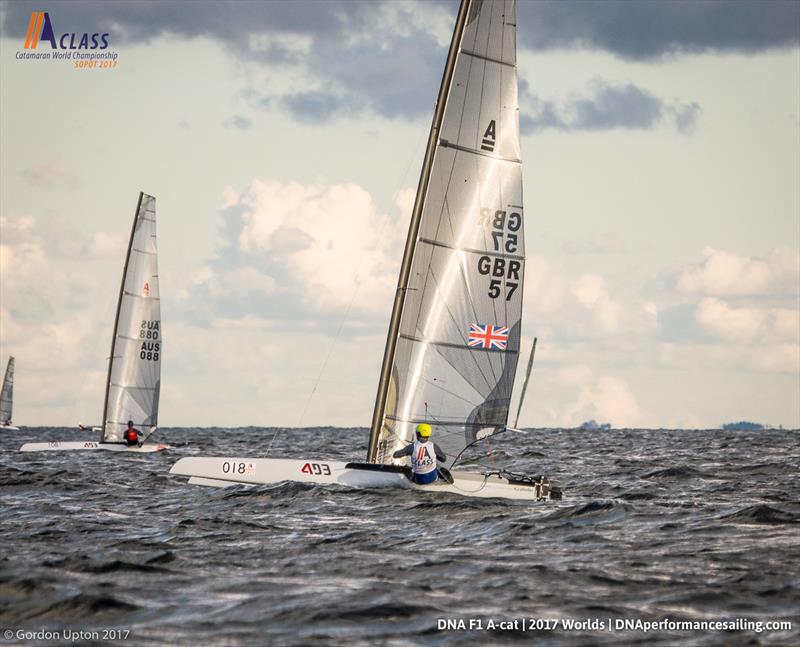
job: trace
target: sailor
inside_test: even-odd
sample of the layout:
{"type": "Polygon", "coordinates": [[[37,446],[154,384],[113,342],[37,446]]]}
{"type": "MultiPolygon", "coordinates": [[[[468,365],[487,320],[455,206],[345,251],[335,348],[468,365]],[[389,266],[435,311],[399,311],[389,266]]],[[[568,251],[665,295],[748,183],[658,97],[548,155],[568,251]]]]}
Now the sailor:
{"type": "Polygon", "coordinates": [[[141,445],[139,438],[140,431],[133,426],[134,422],[130,419],[127,423],[128,426],[126,430],[123,435],[123,439],[129,447],[141,445]]]}
{"type": "Polygon", "coordinates": [[[406,456],[411,456],[411,461],[413,481],[418,484],[429,484],[434,482],[438,479],[437,461],[446,461],[446,455],[435,442],[430,441],[432,430],[431,426],[425,422],[416,426],[416,441],[393,454],[394,459],[406,456]]]}

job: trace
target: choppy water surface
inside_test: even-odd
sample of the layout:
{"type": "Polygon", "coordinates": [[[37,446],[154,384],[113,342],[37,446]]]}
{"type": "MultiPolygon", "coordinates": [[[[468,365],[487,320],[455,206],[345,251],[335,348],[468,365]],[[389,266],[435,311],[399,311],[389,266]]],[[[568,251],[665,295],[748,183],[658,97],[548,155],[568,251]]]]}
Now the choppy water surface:
{"type": "MultiPolygon", "coordinates": [[[[158,434],[178,447],[160,454],[123,456],[105,452],[17,453],[22,442],[86,438],[73,430],[35,429],[4,433],[0,441],[0,630],[129,630],[127,644],[245,645],[258,644],[475,644],[510,640],[548,644],[798,644],[800,640],[800,437],[797,432],[641,431],[584,432],[569,430],[536,431],[495,442],[497,466],[549,474],[565,488],[564,501],[546,505],[394,490],[358,490],[290,484],[221,490],[190,486],[167,471],[177,458],[190,454],[262,456],[275,431],[251,428],[238,430],[173,429],[158,434]],[[607,631],[617,619],[664,619],[793,621],[792,630],[755,632],[607,631]],[[604,621],[605,630],[500,631],[438,630],[439,619],[560,619],[604,621]]],[[[367,430],[320,429],[283,430],[272,447],[273,457],[357,459],[363,456],[367,430]]]]}

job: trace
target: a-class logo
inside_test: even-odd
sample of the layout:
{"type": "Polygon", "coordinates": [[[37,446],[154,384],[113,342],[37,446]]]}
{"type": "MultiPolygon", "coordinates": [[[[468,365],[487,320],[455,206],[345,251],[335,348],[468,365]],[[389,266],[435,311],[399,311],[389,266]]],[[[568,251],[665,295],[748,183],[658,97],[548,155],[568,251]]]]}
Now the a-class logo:
{"type": "Polygon", "coordinates": [[[109,33],[85,33],[81,34],[68,32],[63,34],[57,39],[48,12],[32,12],[24,45],[24,49],[36,49],[40,41],[48,41],[53,49],[107,49],[109,33]]]}

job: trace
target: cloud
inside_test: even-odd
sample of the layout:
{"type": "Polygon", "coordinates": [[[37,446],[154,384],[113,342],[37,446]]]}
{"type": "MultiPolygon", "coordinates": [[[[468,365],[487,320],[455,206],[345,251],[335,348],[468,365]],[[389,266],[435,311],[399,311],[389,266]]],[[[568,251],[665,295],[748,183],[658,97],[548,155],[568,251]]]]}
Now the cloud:
{"type": "Polygon", "coordinates": [[[357,110],[351,98],[339,96],[331,92],[319,91],[307,91],[287,95],[280,98],[280,103],[287,112],[299,121],[315,124],[322,124],[329,121],[335,117],[351,114],[357,110]]]}
{"type": "MultiPolygon", "coordinates": [[[[300,3],[287,0],[264,3],[194,3],[190,12],[177,3],[101,2],[63,2],[50,14],[57,32],[108,30],[113,48],[149,42],[157,38],[210,39],[219,43],[240,60],[257,63],[266,70],[291,69],[293,79],[307,78],[303,86],[261,97],[262,105],[286,107],[299,105],[298,119],[309,121],[315,112],[329,119],[347,116],[343,106],[373,111],[388,118],[411,118],[431,112],[457,7],[454,2],[359,2],[310,0],[300,3]]],[[[517,7],[520,48],[538,51],[569,49],[603,50],[625,59],[655,61],[670,56],[708,52],[758,52],[796,46],[800,41],[800,5],[790,1],[613,2],[519,2],[517,7]]],[[[594,130],[611,127],[648,128],[660,120],[669,119],[680,132],[691,132],[700,110],[696,103],[671,104],[631,86],[575,101],[566,117],[553,102],[540,102],[536,123],[524,117],[523,127],[540,129],[594,130]],[[612,107],[621,108],[622,116],[614,117],[612,107]]],[[[3,36],[21,40],[31,12],[39,8],[35,2],[15,2],[4,5],[3,36]]]]}
{"type": "Polygon", "coordinates": [[[517,6],[520,42],[523,47],[541,51],[556,49],[586,49],[607,51],[627,60],[655,60],[674,55],[710,52],[753,53],[775,48],[795,47],[800,41],[800,4],[785,0],[737,0],[728,2],[715,0],[646,2],[631,3],[625,0],[573,0],[566,2],[555,0],[541,0],[537,2],[520,2],[517,6]]]}
{"type": "Polygon", "coordinates": [[[123,258],[126,251],[127,241],[124,235],[105,232],[96,232],[93,236],[89,248],[89,253],[96,258],[123,258]]]}
{"type": "Polygon", "coordinates": [[[800,344],[790,344],[772,344],[758,349],[758,352],[754,360],[755,365],[763,371],[773,373],[784,373],[792,375],[796,377],[800,372],[800,344]]]}
{"type": "Polygon", "coordinates": [[[218,298],[222,296],[247,298],[251,295],[265,295],[278,291],[277,281],[270,276],[266,275],[251,267],[240,267],[227,272],[217,273],[209,268],[205,268],[198,273],[195,285],[204,287],[212,298],[218,298]]]}
{"type": "Polygon", "coordinates": [[[222,237],[216,258],[198,273],[193,284],[183,296],[184,303],[208,307],[206,318],[241,318],[246,316],[308,322],[323,326],[326,315],[352,310],[351,326],[356,325],[360,317],[387,316],[400,262],[403,238],[413,199],[413,190],[401,192],[396,198],[396,212],[394,216],[379,213],[369,193],[356,184],[306,184],[255,179],[242,194],[226,186],[221,199],[223,220],[222,237]]]}
{"type": "Polygon", "coordinates": [[[616,427],[633,427],[642,424],[642,412],[633,391],[625,380],[617,376],[605,374],[595,377],[593,371],[585,365],[563,367],[558,374],[558,382],[568,388],[577,389],[578,393],[564,410],[563,417],[566,425],[577,426],[586,421],[593,419],[600,423],[609,423],[616,427]]]}
{"type": "Polygon", "coordinates": [[[742,256],[730,251],[718,250],[709,246],[702,251],[705,259],[702,263],[683,269],[677,277],[677,289],[686,294],[714,296],[754,296],[774,294],[800,295],[800,255],[798,251],[786,246],[775,248],[766,259],[742,256]]]}
{"type": "Polygon", "coordinates": [[[572,292],[580,303],[592,316],[593,328],[603,335],[611,335],[619,333],[621,308],[620,304],[610,297],[605,279],[597,274],[584,274],[572,284],[572,292]]]}
{"type": "MultiPolygon", "coordinates": [[[[458,8],[454,1],[364,2],[309,0],[299,3],[290,0],[230,5],[195,3],[189,12],[176,3],[96,2],[61,2],[52,17],[58,32],[108,29],[117,43],[147,42],[166,33],[186,38],[201,37],[216,39],[245,57],[260,54],[265,61],[281,61],[313,49],[318,41],[326,38],[347,45],[350,39],[371,30],[379,41],[387,32],[405,34],[422,29],[435,36],[438,45],[445,47],[458,8]]],[[[625,59],[650,60],[670,55],[713,51],[749,53],[794,46],[800,41],[800,6],[791,0],[704,0],[631,3],[623,0],[596,2],[592,0],[517,2],[517,20],[521,47],[539,51],[558,49],[602,49],[625,59]]],[[[31,11],[39,7],[34,1],[6,3],[3,35],[21,39],[31,11]]]]}
{"type": "Polygon", "coordinates": [[[57,324],[60,317],[89,308],[96,310],[98,295],[110,296],[118,287],[119,274],[112,277],[106,272],[97,273],[97,264],[116,257],[116,271],[120,271],[127,240],[116,234],[97,232],[89,238],[59,218],[42,219],[27,215],[23,216],[0,216],[2,239],[0,243],[0,274],[2,303],[10,315],[31,324],[57,324]],[[98,290],[98,283],[105,283],[109,285],[107,294],[98,290]]]}
{"type": "Polygon", "coordinates": [[[696,120],[701,110],[698,104],[669,104],[651,93],[632,84],[612,84],[597,78],[591,82],[588,92],[573,95],[561,103],[528,96],[527,91],[521,92],[521,103],[530,105],[519,121],[523,134],[549,129],[564,131],[596,131],[617,129],[644,130],[652,129],[664,122],[671,122],[680,133],[689,134],[693,131],[696,120]]]}
{"type": "Polygon", "coordinates": [[[233,115],[227,119],[223,122],[223,126],[227,128],[232,128],[242,130],[249,130],[252,126],[252,121],[246,117],[239,115],[233,115]]]}
{"type": "Polygon", "coordinates": [[[753,341],[759,339],[773,343],[777,341],[788,340],[800,342],[800,311],[788,309],[748,307],[732,307],[722,300],[713,297],[702,299],[697,308],[696,317],[699,324],[708,332],[718,338],[731,341],[753,341]]]}
{"type": "Polygon", "coordinates": [[[754,339],[761,331],[764,324],[765,314],[762,310],[754,308],[732,308],[718,299],[712,298],[706,298],[701,301],[697,309],[697,320],[704,329],[715,335],[731,341],[741,340],[745,341],[754,339]]]}
{"type": "Polygon", "coordinates": [[[72,188],[78,186],[79,182],[73,172],[66,163],[54,160],[50,160],[26,166],[20,173],[23,180],[34,187],[47,188],[52,188],[59,185],[65,185],[72,188]]]}
{"type": "Polygon", "coordinates": [[[628,250],[626,243],[617,235],[609,232],[593,232],[581,239],[576,238],[564,244],[561,248],[569,254],[619,254],[626,253],[628,250]]]}

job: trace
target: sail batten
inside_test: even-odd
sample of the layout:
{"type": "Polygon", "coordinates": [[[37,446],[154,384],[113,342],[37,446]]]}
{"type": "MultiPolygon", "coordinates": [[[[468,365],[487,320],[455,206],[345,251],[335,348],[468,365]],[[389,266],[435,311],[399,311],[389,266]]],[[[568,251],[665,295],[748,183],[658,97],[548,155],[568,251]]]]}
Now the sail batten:
{"type": "Polygon", "coordinates": [[[483,55],[476,52],[472,51],[462,48],[459,53],[470,56],[484,60],[516,68],[515,64],[483,55]]]}
{"type": "MultiPolygon", "coordinates": [[[[524,256],[509,254],[483,249],[458,248],[441,241],[424,238],[419,238],[418,241],[424,243],[438,247],[446,248],[456,252],[462,252],[474,254],[484,254],[490,256],[499,256],[505,258],[524,260],[524,256]]],[[[517,209],[522,207],[513,207],[517,209]]]]}
{"type": "Polygon", "coordinates": [[[368,461],[393,463],[392,453],[413,440],[415,424],[426,421],[434,427],[434,437],[452,461],[477,440],[505,429],[520,347],[522,294],[525,261],[516,66],[515,4],[513,0],[463,0],[457,21],[434,123],[429,144],[431,159],[426,159],[415,205],[418,217],[412,219],[384,362],[384,369],[373,421],[368,461]]]}
{"type": "Polygon", "coordinates": [[[455,144],[446,140],[440,140],[440,146],[444,148],[449,148],[463,152],[481,156],[481,157],[485,157],[514,164],[522,164],[522,160],[517,158],[507,158],[497,155],[493,155],[481,150],[476,149],[461,145],[455,144]]]}
{"type": "Polygon", "coordinates": [[[128,420],[132,420],[145,438],[157,425],[160,390],[160,370],[163,351],[156,235],[155,198],[141,192],[134,219],[120,290],[107,381],[103,421],[103,442],[121,442],[128,420]]]}

